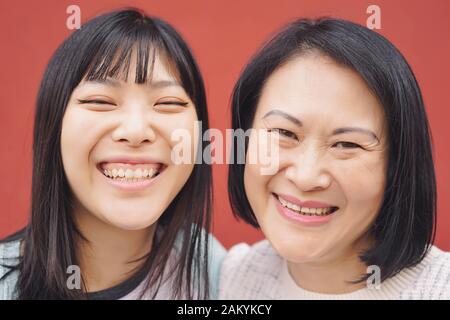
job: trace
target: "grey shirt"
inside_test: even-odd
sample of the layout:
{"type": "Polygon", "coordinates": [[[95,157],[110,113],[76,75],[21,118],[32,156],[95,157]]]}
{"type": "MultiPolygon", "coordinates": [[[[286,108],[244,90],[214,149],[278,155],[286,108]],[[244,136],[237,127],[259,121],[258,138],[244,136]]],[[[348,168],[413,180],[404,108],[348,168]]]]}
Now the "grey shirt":
{"type": "MultiPolygon", "coordinates": [[[[13,240],[9,242],[0,243],[0,300],[9,300],[17,298],[16,285],[18,280],[19,272],[6,266],[16,266],[19,262],[20,246],[20,240],[13,240]]],[[[138,274],[136,274],[123,282],[111,288],[96,292],[89,293],[88,297],[94,299],[106,299],[111,300],[124,298],[131,299],[138,296],[137,291],[143,284],[146,277],[138,274]]],[[[221,266],[227,251],[224,248],[211,234],[209,241],[209,271],[210,293],[210,299],[218,299],[218,287],[221,266]]],[[[160,288],[161,294],[158,292],[156,299],[169,299],[170,295],[170,283],[160,288]]],[[[177,247],[179,244],[180,236],[174,246],[177,247]]]]}

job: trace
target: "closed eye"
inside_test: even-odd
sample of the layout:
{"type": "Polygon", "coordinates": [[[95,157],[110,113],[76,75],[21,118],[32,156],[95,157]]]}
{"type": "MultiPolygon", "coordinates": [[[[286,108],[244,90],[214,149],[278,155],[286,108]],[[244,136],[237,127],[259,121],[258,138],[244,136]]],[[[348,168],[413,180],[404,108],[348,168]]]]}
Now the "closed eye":
{"type": "Polygon", "coordinates": [[[188,102],[176,101],[162,101],[164,102],[159,102],[155,103],[155,107],[157,105],[171,105],[184,106],[188,105],[188,102]]]}
{"type": "Polygon", "coordinates": [[[335,147],[342,149],[354,149],[359,148],[363,149],[361,145],[351,142],[343,141],[339,141],[332,146],[335,147]]]}
{"type": "Polygon", "coordinates": [[[177,99],[169,98],[165,99],[161,99],[155,102],[154,107],[155,110],[162,113],[169,113],[167,114],[178,113],[184,111],[188,106],[189,102],[177,99]]]}
{"type": "Polygon", "coordinates": [[[292,139],[298,140],[298,138],[295,133],[292,132],[288,130],[279,128],[268,129],[269,132],[274,132],[279,134],[284,137],[292,139]]]}
{"type": "Polygon", "coordinates": [[[103,100],[95,99],[78,99],[79,103],[82,104],[101,104],[114,105],[115,107],[115,104],[111,102],[103,100]]]}

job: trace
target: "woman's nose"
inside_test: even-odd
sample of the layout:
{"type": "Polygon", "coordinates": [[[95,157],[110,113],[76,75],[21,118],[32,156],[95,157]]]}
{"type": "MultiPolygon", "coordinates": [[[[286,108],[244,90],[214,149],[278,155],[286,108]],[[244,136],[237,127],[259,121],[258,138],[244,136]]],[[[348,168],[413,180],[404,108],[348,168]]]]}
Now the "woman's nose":
{"type": "Polygon", "coordinates": [[[126,143],[130,146],[135,147],[147,142],[148,143],[155,141],[156,135],[153,126],[152,120],[149,120],[149,115],[139,110],[134,110],[121,115],[120,124],[113,133],[113,137],[114,141],[118,141],[126,143]]]}
{"type": "Polygon", "coordinates": [[[286,171],[286,177],[291,181],[302,191],[315,191],[328,188],[331,184],[332,178],[328,170],[326,161],[318,150],[315,150],[311,147],[301,151],[297,151],[297,155],[293,156],[286,171]]]}

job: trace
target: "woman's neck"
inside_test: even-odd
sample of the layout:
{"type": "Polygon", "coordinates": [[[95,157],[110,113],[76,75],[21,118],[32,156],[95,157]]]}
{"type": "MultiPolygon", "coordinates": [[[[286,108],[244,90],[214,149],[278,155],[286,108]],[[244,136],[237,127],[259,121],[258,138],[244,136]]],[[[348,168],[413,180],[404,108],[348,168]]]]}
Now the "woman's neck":
{"type": "Polygon", "coordinates": [[[83,210],[77,210],[74,214],[77,227],[86,240],[80,239],[77,243],[77,256],[87,293],[106,289],[118,284],[129,278],[144,262],[141,258],[150,252],[156,227],[156,224],[141,230],[126,230],[115,227],[101,220],[92,214],[83,210]]]}
{"type": "Polygon", "coordinates": [[[288,270],[297,285],[306,290],[319,293],[330,294],[342,294],[352,292],[363,288],[367,285],[364,281],[356,284],[350,282],[360,279],[367,271],[367,267],[360,259],[356,250],[351,251],[334,258],[324,261],[300,263],[296,263],[288,262],[288,270]]]}

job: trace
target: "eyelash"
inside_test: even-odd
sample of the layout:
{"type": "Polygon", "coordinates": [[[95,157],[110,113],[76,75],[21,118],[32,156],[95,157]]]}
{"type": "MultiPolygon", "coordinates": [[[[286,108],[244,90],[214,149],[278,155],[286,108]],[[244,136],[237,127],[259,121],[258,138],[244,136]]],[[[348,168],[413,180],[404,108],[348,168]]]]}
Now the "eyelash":
{"type": "Polygon", "coordinates": [[[88,103],[97,104],[104,104],[115,105],[114,103],[102,100],[94,99],[86,100],[82,99],[78,99],[79,103],[84,104],[90,104],[88,103]]]}
{"type": "Polygon", "coordinates": [[[336,143],[332,146],[335,146],[339,144],[350,145],[350,147],[343,147],[346,149],[354,149],[358,148],[363,149],[361,146],[355,143],[351,142],[344,141],[340,141],[336,143]]]}
{"type": "Polygon", "coordinates": [[[298,140],[298,137],[292,132],[288,130],[279,128],[268,129],[269,132],[276,132],[285,137],[298,140]]]}
{"type": "Polygon", "coordinates": [[[189,102],[173,101],[167,101],[163,102],[155,103],[155,105],[172,105],[183,106],[183,107],[189,104],[187,103],[189,102]]]}
{"type": "MultiPolygon", "coordinates": [[[[274,129],[269,129],[269,132],[277,132],[281,135],[290,139],[292,139],[299,140],[297,136],[292,132],[288,130],[279,128],[272,128],[274,129]]],[[[361,145],[352,142],[344,141],[339,141],[334,144],[333,147],[340,145],[343,145],[344,150],[345,149],[354,149],[358,148],[363,149],[361,145]]]]}

